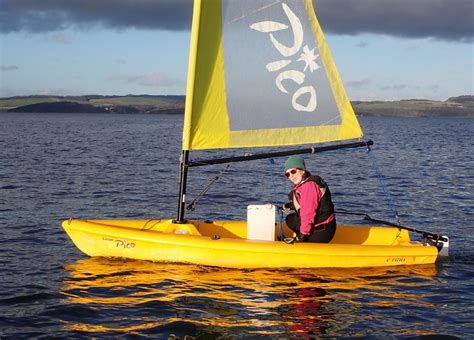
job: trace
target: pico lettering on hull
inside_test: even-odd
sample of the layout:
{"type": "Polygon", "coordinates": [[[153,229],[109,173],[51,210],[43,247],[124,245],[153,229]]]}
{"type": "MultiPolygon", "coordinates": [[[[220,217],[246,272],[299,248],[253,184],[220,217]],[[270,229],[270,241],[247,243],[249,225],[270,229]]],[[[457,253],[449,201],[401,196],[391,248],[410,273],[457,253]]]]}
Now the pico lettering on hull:
{"type": "Polygon", "coordinates": [[[136,244],[133,242],[129,242],[128,240],[116,239],[109,238],[103,237],[103,240],[115,243],[115,247],[117,248],[130,249],[135,248],[136,244]]]}
{"type": "Polygon", "coordinates": [[[128,249],[136,247],[134,242],[129,242],[126,240],[115,240],[115,243],[117,248],[121,248],[128,249]]]}

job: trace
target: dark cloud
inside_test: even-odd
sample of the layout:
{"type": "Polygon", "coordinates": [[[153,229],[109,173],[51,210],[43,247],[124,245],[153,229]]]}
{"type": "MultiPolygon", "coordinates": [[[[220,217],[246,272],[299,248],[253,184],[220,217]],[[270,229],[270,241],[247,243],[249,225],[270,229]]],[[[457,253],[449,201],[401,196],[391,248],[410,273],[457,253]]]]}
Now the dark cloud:
{"type": "Polygon", "coordinates": [[[192,0],[57,0],[0,0],[0,32],[7,33],[21,31],[36,33],[61,30],[72,27],[86,29],[96,26],[122,30],[130,28],[145,29],[184,30],[189,29],[192,16],[192,0]]]}
{"type": "MultiPolygon", "coordinates": [[[[61,30],[72,27],[86,29],[97,26],[121,30],[130,28],[145,29],[190,30],[193,0],[18,0],[0,0],[0,32],[27,32],[36,33],[61,30]]],[[[437,39],[471,42],[474,36],[474,0],[313,0],[320,20],[326,32],[354,35],[362,33],[384,34],[412,38],[424,38],[429,37],[437,39]]]]}
{"type": "Polygon", "coordinates": [[[314,0],[315,7],[319,18],[325,30],[332,33],[353,35],[361,33],[368,33],[383,34],[413,38],[424,38],[429,37],[443,40],[472,41],[474,36],[474,0],[314,0]]]}

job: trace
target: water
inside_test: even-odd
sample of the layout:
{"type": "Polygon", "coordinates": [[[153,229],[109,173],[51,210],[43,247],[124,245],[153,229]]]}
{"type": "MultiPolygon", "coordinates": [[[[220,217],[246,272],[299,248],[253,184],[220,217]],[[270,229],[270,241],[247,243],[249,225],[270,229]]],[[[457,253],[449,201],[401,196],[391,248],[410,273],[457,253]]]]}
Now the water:
{"type": "MultiPolygon", "coordinates": [[[[376,142],[373,151],[391,194],[391,201],[405,224],[426,231],[447,233],[451,238],[450,259],[435,265],[403,268],[336,270],[234,270],[185,265],[89,258],[78,251],[60,227],[61,220],[69,218],[174,218],[176,214],[178,184],[177,163],[180,152],[182,117],[152,115],[0,114],[0,337],[98,337],[151,336],[157,338],[229,338],[260,337],[264,338],[347,337],[357,336],[410,338],[422,335],[442,334],[468,338],[474,335],[473,267],[474,161],[473,145],[474,119],[412,118],[361,118],[367,136],[376,142]]],[[[217,218],[245,218],[246,204],[283,203],[289,184],[281,174],[283,159],[276,159],[274,164],[267,160],[232,164],[188,217],[217,218]]],[[[307,166],[329,182],[337,208],[370,213],[373,217],[390,219],[391,209],[364,149],[306,156],[307,166]]],[[[193,199],[224,166],[191,168],[187,199],[193,199]]],[[[224,153],[195,152],[192,158],[205,158],[224,153]]],[[[339,222],[358,222],[357,217],[340,215],[339,222]]],[[[233,149],[224,156],[241,153],[233,149]]]]}

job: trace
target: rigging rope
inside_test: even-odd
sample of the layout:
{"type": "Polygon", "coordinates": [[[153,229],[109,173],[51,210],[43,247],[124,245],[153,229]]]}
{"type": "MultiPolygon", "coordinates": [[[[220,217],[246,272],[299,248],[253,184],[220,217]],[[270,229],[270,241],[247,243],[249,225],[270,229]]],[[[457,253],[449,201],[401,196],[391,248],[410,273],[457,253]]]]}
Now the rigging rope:
{"type": "MultiPolygon", "coordinates": [[[[272,201],[274,202],[278,201],[275,199],[277,198],[275,182],[273,169],[272,165],[276,164],[273,158],[269,158],[269,165],[268,167],[270,171],[272,187],[272,191],[273,197],[272,201]]],[[[281,208],[277,206],[277,208],[276,206],[278,212],[280,221],[279,226],[278,240],[283,240],[284,238],[283,225],[283,212],[281,208]]]]}
{"type": "Polygon", "coordinates": [[[367,145],[367,153],[374,169],[376,173],[383,190],[386,200],[392,213],[397,221],[398,224],[401,225],[398,212],[395,204],[391,197],[384,179],[383,175],[382,175],[377,163],[375,156],[371,151],[370,145],[367,145]]]}
{"type": "Polygon", "coordinates": [[[197,202],[210,188],[224,173],[230,166],[230,164],[227,164],[225,168],[217,175],[212,179],[211,179],[206,187],[199,193],[195,199],[190,202],[186,208],[188,210],[193,211],[195,210],[195,206],[197,202]]]}

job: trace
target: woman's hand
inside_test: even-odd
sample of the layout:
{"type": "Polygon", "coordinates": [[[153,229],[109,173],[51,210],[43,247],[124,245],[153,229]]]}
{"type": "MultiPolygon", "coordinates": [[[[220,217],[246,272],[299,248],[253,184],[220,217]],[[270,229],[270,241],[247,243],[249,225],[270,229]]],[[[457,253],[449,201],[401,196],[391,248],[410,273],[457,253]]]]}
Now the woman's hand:
{"type": "Polygon", "coordinates": [[[299,233],[295,238],[295,242],[307,242],[307,241],[309,237],[310,236],[305,234],[299,233]]]}
{"type": "Polygon", "coordinates": [[[285,203],[282,208],[282,210],[285,214],[289,214],[291,210],[291,203],[285,203]]]}

